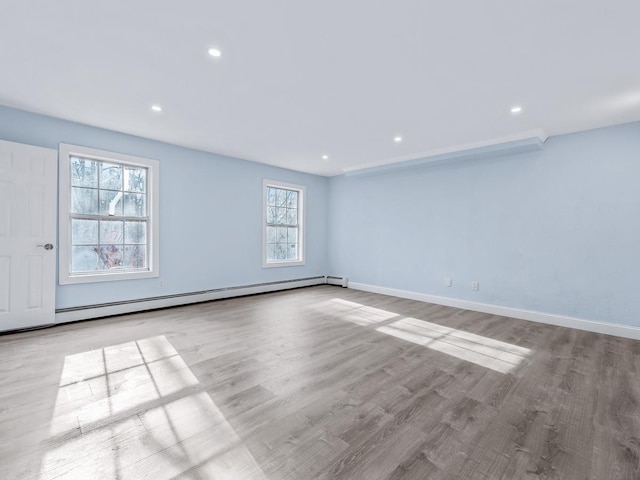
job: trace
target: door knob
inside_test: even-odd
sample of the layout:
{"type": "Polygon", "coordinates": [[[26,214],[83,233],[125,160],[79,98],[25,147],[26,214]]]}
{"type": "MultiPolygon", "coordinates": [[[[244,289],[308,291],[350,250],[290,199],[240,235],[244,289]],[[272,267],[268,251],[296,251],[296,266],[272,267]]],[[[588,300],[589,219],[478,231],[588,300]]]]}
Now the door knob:
{"type": "Polygon", "coordinates": [[[51,250],[55,247],[50,243],[48,243],[43,245],[41,244],[37,245],[37,247],[42,247],[46,250],[51,250]]]}

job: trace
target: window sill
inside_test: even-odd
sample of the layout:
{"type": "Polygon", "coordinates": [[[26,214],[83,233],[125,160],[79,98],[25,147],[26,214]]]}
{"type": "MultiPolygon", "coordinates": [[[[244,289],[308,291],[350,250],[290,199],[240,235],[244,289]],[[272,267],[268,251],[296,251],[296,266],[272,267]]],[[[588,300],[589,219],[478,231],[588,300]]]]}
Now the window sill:
{"type": "Polygon", "coordinates": [[[263,262],[263,268],[273,268],[286,267],[299,266],[303,266],[307,263],[303,260],[301,261],[293,261],[271,262],[263,262]]]}
{"type": "Polygon", "coordinates": [[[146,271],[136,272],[126,271],[120,272],[109,271],[108,273],[94,274],[96,273],[78,274],[71,275],[60,279],[60,285],[94,283],[102,282],[141,279],[159,277],[159,273],[152,271],[146,271]]]}

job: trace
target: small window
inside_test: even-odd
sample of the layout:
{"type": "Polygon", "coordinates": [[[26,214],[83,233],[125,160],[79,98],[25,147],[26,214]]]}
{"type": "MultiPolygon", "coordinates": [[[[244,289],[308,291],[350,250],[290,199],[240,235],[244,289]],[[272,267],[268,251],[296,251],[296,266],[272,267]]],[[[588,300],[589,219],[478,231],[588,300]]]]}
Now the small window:
{"type": "Polygon", "coordinates": [[[64,284],[152,277],[158,276],[158,161],[69,145],[61,144],[59,160],[60,164],[60,283],[64,284]]]}
{"type": "Polygon", "coordinates": [[[265,180],[263,184],[264,195],[263,206],[264,219],[263,224],[263,267],[270,267],[304,265],[304,232],[303,228],[305,187],[301,186],[265,180]]]}

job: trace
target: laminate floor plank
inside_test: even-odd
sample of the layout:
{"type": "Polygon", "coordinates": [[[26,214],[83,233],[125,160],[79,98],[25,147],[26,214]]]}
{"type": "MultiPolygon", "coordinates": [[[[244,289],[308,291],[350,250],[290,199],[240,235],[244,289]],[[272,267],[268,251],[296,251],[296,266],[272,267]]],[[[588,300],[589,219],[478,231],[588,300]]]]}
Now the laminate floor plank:
{"type": "Polygon", "coordinates": [[[0,478],[25,480],[68,479],[245,479],[268,480],[357,479],[495,480],[540,479],[583,480],[640,479],[640,342],[337,287],[321,286],[119,316],[0,336],[0,478]]]}

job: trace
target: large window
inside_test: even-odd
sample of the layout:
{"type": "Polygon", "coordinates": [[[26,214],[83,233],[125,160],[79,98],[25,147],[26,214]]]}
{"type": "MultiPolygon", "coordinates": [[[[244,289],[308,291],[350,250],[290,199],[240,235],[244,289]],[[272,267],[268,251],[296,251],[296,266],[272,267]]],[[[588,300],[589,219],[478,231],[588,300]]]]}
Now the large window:
{"type": "Polygon", "coordinates": [[[158,224],[157,217],[158,195],[158,162],[146,159],[69,145],[61,144],[59,153],[60,171],[60,284],[139,278],[158,276],[158,224]]]}
{"type": "Polygon", "coordinates": [[[263,184],[264,195],[263,206],[264,219],[263,224],[263,267],[270,267],[298,265],[304,264],[304,242],[303,227],[304,211],[303,206],[305,187],[275,181],[265,180],[263,184]]]}

